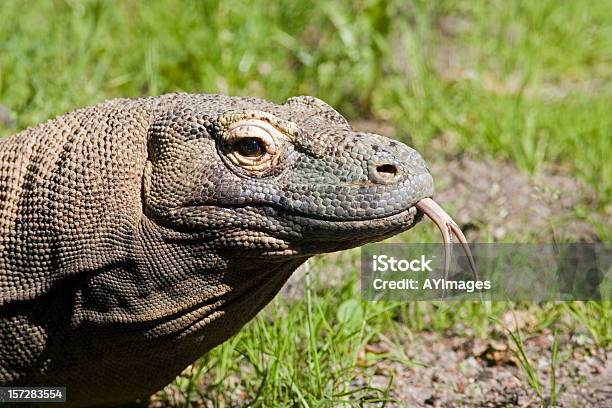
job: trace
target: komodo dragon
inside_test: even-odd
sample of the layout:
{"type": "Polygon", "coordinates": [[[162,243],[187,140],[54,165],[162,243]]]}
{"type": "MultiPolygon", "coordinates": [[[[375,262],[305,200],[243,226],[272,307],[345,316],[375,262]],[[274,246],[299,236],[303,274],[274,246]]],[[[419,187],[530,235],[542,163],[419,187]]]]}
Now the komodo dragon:
{"type": "MultiPolygon", "coordinates": [[[[69,406],[114,405],[129,402],[162,388],[195,359],[233,335],[274,297],[294,270],[314,254],[342,250],[389,237],[412,227],[425,213],[443,223],[432,199],[433,181],[420,154],[401,143],[375,134],[354,132],[342,116],[319,99],[304,96],[291,98],[280,106],[261,99],[199,94],[172,94],[141,99],[117,99],[69,113],[0,141],[0,385],[66,386],[69,406]]],[[[456,228],[449,223],[446,234],[456,228]]]]}

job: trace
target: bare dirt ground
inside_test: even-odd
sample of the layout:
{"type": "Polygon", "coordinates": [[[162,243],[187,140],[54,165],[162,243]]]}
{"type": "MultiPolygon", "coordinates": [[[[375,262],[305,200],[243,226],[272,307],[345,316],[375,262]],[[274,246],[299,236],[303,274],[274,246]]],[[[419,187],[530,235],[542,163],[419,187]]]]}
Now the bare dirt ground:
{"type": "MultiPolygon", "coordinates": [[[[540,407],[542,401],[531,387],[526,386],[527,381],[519,362],[505,342],[424,332],[404,347],[407,355],[419,364],[412,367],[393,362],[386,363],[380,362],[372,367],[373,377],[367,380],[367,385],[385,387],[388,383],[390,375],[394,378],[391,396],[398,401],[391,406],[426,407],[540,407]]],[[[582,337],[560,337],[560,357],[563,361],[559,362],[556,371],[558,392],[557,407],[612,407],[612,369],[608,363],[611,353],[584,343],[582,337]]],[[[544,332],[525,341],[526,353],[534,361],[544,396],[550,395],[551,357],[552,334],[544,332]]],[[[383,343],[368,347],[375,352],[383,352],[389,348],[383,343]]],[[[366,381],[358,382],[354,386],[364,386],[366,381]]]]}
{"type": "Polygon", "coordinates": [[[593,193],[577,180],[567,175],[544,170],[531,180],[510,163],[488,159],[476,160],[468,155],[463,154],[435,160],[430,167],[437,185],[436,199],[441,203],[452,203],[455,209],[452,213],[455,220],[473,242],[505,239],[520,240],[519,242],[551,242],[553,238],[559,241],[580,242],[596,242],[600,240],[591,224],[585,220],[578,218],[574,210],[579,206],[590,207],[593,202],[593,193]]]}

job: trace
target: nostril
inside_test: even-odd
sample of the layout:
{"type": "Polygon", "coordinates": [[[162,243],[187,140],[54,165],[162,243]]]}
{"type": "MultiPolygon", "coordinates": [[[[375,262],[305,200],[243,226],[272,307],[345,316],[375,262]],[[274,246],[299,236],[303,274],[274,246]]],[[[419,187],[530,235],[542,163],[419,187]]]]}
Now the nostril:
{"type": "Polygon", "coordinates": [[[376,167],[376,171],[380,174],[382,175],[395,176],[397,173],[397,167],[391,164],[384,164],[376,167]]]}
{"type": "Polygon", "coordinates": [[[400,172],[400,168],[396,165],[388,163],[381,164],[379,163],[370,163],[369,167],[369,179],[373,182],[379,184],[392,184],[398,182],[398,176],[400,172]]]}

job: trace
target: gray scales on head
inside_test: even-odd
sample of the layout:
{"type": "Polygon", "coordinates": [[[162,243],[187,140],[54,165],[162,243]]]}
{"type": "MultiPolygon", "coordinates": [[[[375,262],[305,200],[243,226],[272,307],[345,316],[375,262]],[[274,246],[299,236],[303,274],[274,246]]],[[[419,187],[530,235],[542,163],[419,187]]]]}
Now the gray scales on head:
{"type": "Polygon", "coordinates": [[[293,97],[280,106],[261,99],[199,94],[170,94],[152,98],[113,100],[67,114],[0,141],[0,385],[67,385],[69,406],[108,405],[129,402],[162,388],[195,359],[233,335],[273,298],[294,270],[314,254],[341,250],[381,240],[411,228],[425,213],[438,223],[447,241],[456,226],[431,199],[434,183],[421,156],[412,148],[383,136],[353,131],[347,121],[327,104],[311,96],[293,97]]]}

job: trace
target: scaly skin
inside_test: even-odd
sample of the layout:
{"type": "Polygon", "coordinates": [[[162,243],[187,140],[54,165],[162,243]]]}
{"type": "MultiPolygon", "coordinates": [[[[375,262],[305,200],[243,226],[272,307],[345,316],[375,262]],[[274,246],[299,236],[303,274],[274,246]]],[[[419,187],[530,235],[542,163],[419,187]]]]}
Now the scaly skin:
{"type": "Polygon", "coordinates": [[[422,217],[413,204],[433,194],[433,181],[421,157],[413,149],[383,136],[354,132],[343,117],[325,103],[313,97],[296,97],[279,106],[261,99],[207,95],[173,94],[134,100],[114,100],[67,114],[0,141],[0,385],[66,385],[69,406],[114,405],[146,396],[167,384],[188,364],[235,333],[273,298],[294,270],[313,254],[342,250],[389,237],[413,226],[422,217]]]}

